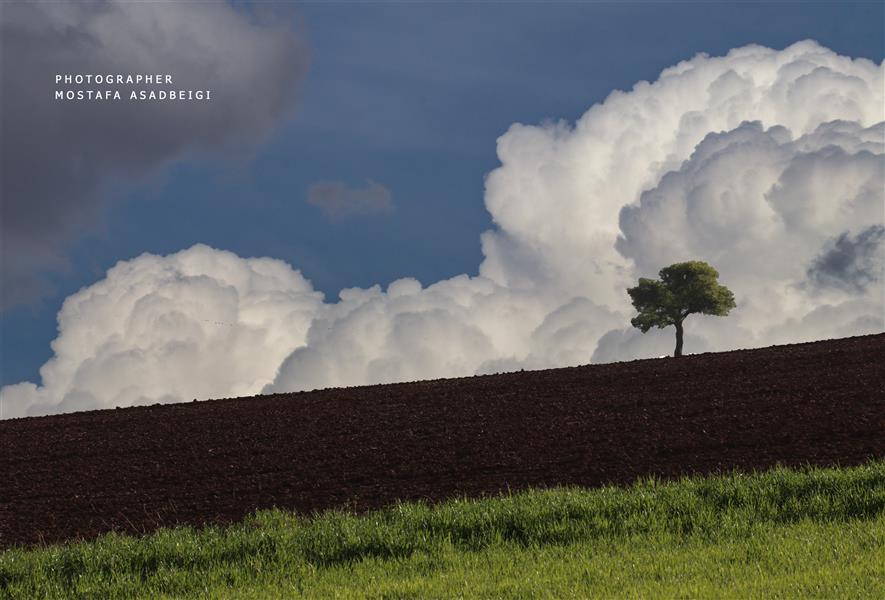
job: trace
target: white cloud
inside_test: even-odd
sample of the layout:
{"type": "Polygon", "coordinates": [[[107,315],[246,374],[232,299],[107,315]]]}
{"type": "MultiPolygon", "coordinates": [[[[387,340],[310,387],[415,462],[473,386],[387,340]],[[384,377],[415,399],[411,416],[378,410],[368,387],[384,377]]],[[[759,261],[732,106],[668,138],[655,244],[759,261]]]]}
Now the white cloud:
{"type": "Polygon", "coordinates": [[[243,259],[233,254],[198,245],[164,258],[148,254],[115,265],[103,280],[67,298],[58,316],[60,334],[52,344],[54,357],[41,368],[42,386],[23,383],[2,388],[3,417],[215,397],[255,394],[274,378],[277,368],[287,354],[304,343],[308,328],[323,299],[297,271],[280,261],[265,258],[243,259]]]}
{"type": "Polygon", "coordinates": [[[665,70],[655,83],[640,82],[629,92],[614,91],[603,103],[593,106],[571,127],[563,123],[536,126],[514,125],[498,141],[498,152],[502,165],[487,177],[486,203],[499,229],[482,236],[486,259],[480,273],[507,286],[558,286],[564,294],[587,295],[608,306],[625,308],[626,299],[621,289],[632,278],[631,265],[614,248],[620,209],[637,201],[642,191],[655,187],[666,172],[677,170],[709,133],[733,130],[746,121],[759,121],[766,129],[780,124],[797,137],[814,131],[822,124],[838,119],[868,127],[883,120],[883,68],[867,60],[842,57],[808,40],[779,51],[752,45],[732,50],[725,58],[701,55],[665,70]]]}
{"type": "Polygon", "coordinates": [[[736,292],[738,307],[724,324],[719,318],[695,320],[689,327],[708,336],[709,349],[727,349],[738,345],[760,345],[882,331],[883,292],[882,281],[882,236],[874,234],[882,227],[885,172],[885,122],[869,128],[837,121],[825,124],[792,142],[789,131],[779,126],[764,130],[759,123],[745,123],[730,132],[708,135],[679,170],[666,174],[657,186],[641,194],[639,203],[621,209],[621,236],[616,247],[633,260],[640,275],[654,275],[660,266],[689,259],[706,260],[718,268],[723,282],[736,292]],[[839,306],[840,326],[802,316],[839,306]],[[821,261],[841,238],[841,260],[821,261]],[[857,261],[848,260],[849,247],[863,250],[857,261]],[[830,282],[855,278],[851,285],[826,285],[830,282]],[[822,267],[827,269],[827,278],[820,277],[822,267]]]}
{"type": "MultiPolygon", "coordinates": [[[[501,166],[487,176],[485,201],[497,228],[482,235],[485,257],[478,277],[460,276],[425,287],[408,278],[386,288],[343,290],[339,302],[321,304],[300,277],[275,279],[276,312],[255,308],[262,325],[208,344],[198,328],[190,336],[186,321],[165,327],[143,325],[122,335],[102,324],[106,311],[135,324],[195,314],[198,306],[234,307],[247,288],[218,284],[220,275],[195,270],[178,286],[147,269],[126,277],[115,274],[76,295],[92,298],[95,308],[77,328],[66,318],[71,298],[62,311],[55,358],[44,368],[42,387],[21,384],[3,389],[3,400],[21,413],[46,411],[35,403],[65,404],[62,409],[130,402],[186,400],[191,397],[305,389],[566,365],[661,355],[672,350],[671,330],[642,334],[627,327],[632,311],[624,288],[672,261],[706,259],[720,270],[723,282],[736,292],[739,307],[727,318],[692,316],[687,324],[686,351],[697,352],[882,331],[882,278],[864,276],[863,285],[827,285],[857,276],[839,271],[840,263],[859,273],[882,272],[881,236],[874,234],[883,221],[883,65],[842,57],[809,41],[778,51],[751,45],[715,58],[700,55],[664,71],[656,83],[643,82],[594,106],[575,124],[515,125],[497,141],[501,166]],[[154,289],[176,289],[154,314],[152,301],[123,303],[116,294],[126,281],[150,298],[154,289]],[[290,327],[280,320],[293,303],[303,308],[287,337],[271,338],[290,327]],[[75,330],[78,337],[96,337],[82,350],[68,340],[75,330]],[[166,368],[181,373],[169,383],[156,375],[166,368]],[[224,377],[213,378],[215,355],[223,364],[224,377]],[[159,348],[177,353],[174,365],[159,348]]],[[[170,257],[143,257],[115,268],[123,271],[143,260],[160,273],[174,272],[175,257],[192,252],[226,257],[231,269],[249,272],[252,263],[202,246],[170,257]]],[[[283,265],[269,260],[283,273],[294,273],[283,265]]]]}

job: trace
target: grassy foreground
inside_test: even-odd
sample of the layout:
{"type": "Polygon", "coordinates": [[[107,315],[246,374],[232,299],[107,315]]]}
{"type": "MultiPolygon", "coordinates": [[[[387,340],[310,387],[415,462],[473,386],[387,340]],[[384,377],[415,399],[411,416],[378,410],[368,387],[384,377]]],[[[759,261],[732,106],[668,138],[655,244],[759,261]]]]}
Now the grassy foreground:
{"type": "Polygon", "coordinates": [[[0,553],[0,598],[118,598],[171,597],[273,598],[280,597],[337,598],[567,598],[610,597],[885,598],[885,461],[877,461],[847,469],[776,469],[762,474],[690,478],[672,482],[644,480],[629,488],[535,490],[499,498],[451,501],[441,505],[403,504],[360,516],[331,512],[305,519],[279,510],[259,512],[241,524],[227,528],[161,530],[142,539],[112,534],[91,542],[27,550],[14,548],[0,553]]]}

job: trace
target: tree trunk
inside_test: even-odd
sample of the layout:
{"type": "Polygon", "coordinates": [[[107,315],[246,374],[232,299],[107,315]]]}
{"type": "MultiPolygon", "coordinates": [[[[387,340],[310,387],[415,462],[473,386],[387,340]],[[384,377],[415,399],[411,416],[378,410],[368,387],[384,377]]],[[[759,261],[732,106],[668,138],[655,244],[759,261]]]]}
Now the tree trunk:
{"type": "Polygon", "coordinates": [[[678,357],[682,356],[683,340],[683,326],[682,321],[678,321],[675,323],[676,331],[676,345],[674,355],[674,357],[678,357]]]}

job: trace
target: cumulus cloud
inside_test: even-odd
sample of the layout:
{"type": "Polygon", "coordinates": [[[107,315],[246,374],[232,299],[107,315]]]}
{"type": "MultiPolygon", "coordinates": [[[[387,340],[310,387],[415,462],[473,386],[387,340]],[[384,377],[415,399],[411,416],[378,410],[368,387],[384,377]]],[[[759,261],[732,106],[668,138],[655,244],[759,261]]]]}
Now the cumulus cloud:
{"type": "Polygon", "coordinates": [[[39,271],[64,266],[63,245],[95,222],[106,186],[116,181],[139,178],[188,153],[212,150],[234,155],[261,139],[291,110],[307,64],[307,51],[288,22],[265,22],[227,3],[139,3],[110,0],[99,2],[11,3],[0,12],[0,131],[0,158],[2,209],[0,221],[0,254],[3,258],[0,301],[4,307],[32,299],[42,287],[39,271]],[[129,102],[127,96],[120,100],[70,102],[54,100],[55,89],[107,89],[104,85],[56,86],[55,74],[158,74],[172,74],[174,89],[212,90],[211,102],[129,102]]]}
{"type": "MultiPolygon", "coordinates": [[[[672,351],[672,331],[654,331],[644,335],[628,326],[632,310],[625,289],[640,276],[654,275],[663,265],[687,259],[708,260],[721,271],[721,280],[735,292],[739,307],[727,318],[692,316],[687,324],[686,343],[689,353],[868,333],[883,330],[882,234],[883,220],[883,65],[839,56],[813,42],[802,42],[780,51],[754,46],[735,49],[722,58],[700,55],[664,71],[655,83],[643,82],[592,107],[574,124],[513,125],[497,142],[501,165],[487,176],[485,201],[496,227],[481,236],[485,258],[476,277],[460,276],[424,287],[412,278],[366,289],[344,289],[336,303],[315,302],[308,286],[289,296],[277,289],[282,307],[304,296],[303,338],[294,335],[263,351],[261,377],[238,371],[210,395],[297,390],[568,365],[656,356],[672,351]]],[[[132,387],[127,402],[189,399],[206,385],[204,374],[193,368],[178,388],[141,384],[158,362],[141,353],[138,369],[120,378],[110,362],[99,366],[89,354],[56,343],[56,362],[65,354],[65,380],[45,367],[41,387],[28,383],[3,389],[2,399],[21,413],[46,411],[45,405],[79,401],[78,373],[90,373],[92,406],[113,405],[113,394],[99,389],[104,377],[132,387]]],[[[156,327],[125,337],[110,333],[92,344],[125,355],[128,347],[168,347],[171,333],[187,329],[156,327]]],[[[110,276],[79,294],[103,298],[120,285],[110,276]]],[[[82,336],[100,326],[101,313],[118,304],[111,299],[88,315],[82,336]]],[[[203,286],[191,296],[212,305],[220,291],[203,286]]],[[[142,322],[137,316],[152,303],[126,304],[127,320],[142,322]]],[[[223,339],[223,352],[241,352],[236,337],[223,339]]],[[[70,319],[61,319],[59,341],[72,327],[70,319]]],[[[192,289],[204,279],[194,271],[185,287],[192,289]]],[[[165,266],[173,257],[137,259],[165,266]]],[[[161,284],[146,275],[144,294],[161,284]]],[[[173,312],[179,301],[171,296],[167,306],[173,312]]],[[[232,264],[242,260],[222,252],[232,264]]],[[[262,322],[272,331],[272,315],[262,322]]]]}
{"type": "Polygon", "coordinates": [[[27,382],[2,388],[3,417],[48,413],[256,393],[273,380],[278,366],[290,352],[304,344],[310,324],[323,298],[301,274],[280,261],[267,258],[247,258],[199,245],[165,257],[146,254],[112,267],[103,280],[67,298],[58,315],[60,335],[52,344],[54,357],[41,368],[41,387],[27,382]]]}
{"type": "Polygon", "coordinates": [[[321,209],[328,219],[337,220],[355,216],[392,212],[394,207],[390,190],[380,183],[369,180],[364,187],[352,187],[343,182],[335,181],[327,181],[314,183],[308,188],[307,202],[321,209]]]}
{"type": "MultiPolygon", "coordinates": [[[[750,346],[783,340],[782,323],[826,306],[839,307],[846,329],[825,336],[815,320],[795,323],[786,342],[882,331],[882,234],[885,170],[885,123],[866,128],[841,122],[825,123],[793,141],[789,131],[778,125],[765,130],[759,122],[745,123],[731,131],[708,135],[679,170],[667,173],[655,187],[643,192],[638,203],[622,208],[620,218],[622,234],[616,248],[634,261],[639,275],[653,275],[662,265],[697,257],[717,266],[723,282],[736,292],[738,306],[728,319],[729,336],[708,332],[710,349],[727,349],[737,343],[750,346]]],[[[717,318],[689,325],[697,331],[724,327],[717,318]]]]}
{"type": "Polygon", "coordinates": [[[625,307],[623,289],[633,276],[631,261],[615,249],[621,207],[637,202],[641,193],[656,186],[667,172],[678,170],[708,133],[734,130],[745,121],[758,121],[766,128],[781,126],[796,138],[815,131],[820,125],[838,120],[867,127],[883,120],[883,67],[864,59],[850,60],[807,40],[779,52],[758,46],[739,47],[723,57],[698,56],[663,71],[656,83],[638,82],[630,92],[614,91],[603,103],[593,106],[572,126],[564,122],[538,126],[514,125],[497,141],[501,166],[487,177],[485,202],[498,228],[483,235],[484,262],[480,273],[505,285],[524,287],[560,286],[563,294],[587,295],[611,307],[625,307]]]}

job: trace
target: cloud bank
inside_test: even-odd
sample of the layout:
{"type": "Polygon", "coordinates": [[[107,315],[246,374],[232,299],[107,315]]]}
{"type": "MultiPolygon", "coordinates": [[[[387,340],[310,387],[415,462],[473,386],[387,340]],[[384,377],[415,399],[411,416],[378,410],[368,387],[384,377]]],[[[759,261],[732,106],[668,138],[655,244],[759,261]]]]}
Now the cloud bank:
{"type": "Polygon", "coordinates": [[[672,352],[673,331],[657,329],[644,335],[628,326],[632,313],[625,287],[675,261],[703,259],[720,269],[720,280],[735,292],[738,306],[728,318],[693,316],[686,325],[686,349],[695,353],[883,331],[883,213],[885,170],[883,65],[842,57],[808,40],[779,51],[757,46],[738,48],[723,57],[696,56],[664,71],[654,83],[643,82],[592,107],[573,125],[562,122],[531,126],[515,124],[497,141],[501,165],[487,176],[485,202],[496,227],[482,235],[484,258],[476,278],[463,275],[424,287],[414,279],[399,279],[388,286],[343,290],[337,303],[322,302],[306,281],[284,264],[268,259],[243,259],[201,245],[167,257],[145,256],[115,266],[104,280],[68,299],[59,315],[60,335],[53,345],[55,356],[41,371],[42,385],[24,383],[3,388],[4,417],[74,409],[406,380],[651,357],[672,352]],[[231,326],[229,334],[211,333],[195,320],[207,311],[231,326]],[[272,265],[274,276],[257,277],[257,265],[272,265]]]}
{"type": "Polygon", "coordinates": [[[273,380],[278,366],[292,349],[305,343],[307,330],[323,299],[297,271],[280,261],[266,258],[244,259],[233,254],[199,245],[166,257],[145,254],[112,267],[103,280],[67,298],[58,316],[60,335],[52,344],[54,357],[41,368],[42,386],[24,383],[2,388],[4,417],[29,413],[60,412],[253,393],[273,380]]]}
{"type": "Polygon", "coordinates": [[[299,83],[307,70],[307,51],[288,22],[265,22],[226,3],[138,3],[110,0],[99,2],[11,3],[0,10],[0,131],[0,197],[0,253],[3,257],[0,308],[32,300],[43,287],[39,271],[64,267],[63,248],[66,241],[93,226],[108,186],[123,180],[138,179],[191,152],[212,151],[235,155],[270,133],[293,108],[299,83]],[[53,99],[56,89],[107,89],[106,85],[56,86],[55,74],[171,74],[175,89],[213,90],[211,103],[114,101],[68,102],[53,99]]]}

